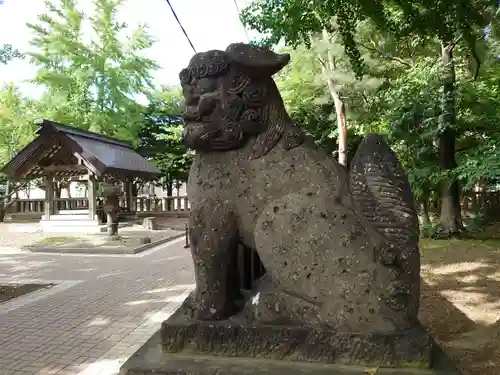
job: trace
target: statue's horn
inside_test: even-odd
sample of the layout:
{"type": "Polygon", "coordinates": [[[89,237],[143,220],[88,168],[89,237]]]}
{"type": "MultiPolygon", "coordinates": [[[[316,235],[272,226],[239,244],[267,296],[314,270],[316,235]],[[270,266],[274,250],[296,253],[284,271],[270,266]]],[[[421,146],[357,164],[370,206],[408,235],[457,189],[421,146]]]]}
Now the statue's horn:
{"type": "Polygon", "coordinates": [[[226,49],[225,53],[229,56],[231,60],[242,66],[251,75],[264,75],[271,76],[278,72],[290,62],[290,53],[278,54],[268,49],[249,44],[241,43],[235,43],[229,45],[226,49]]]}

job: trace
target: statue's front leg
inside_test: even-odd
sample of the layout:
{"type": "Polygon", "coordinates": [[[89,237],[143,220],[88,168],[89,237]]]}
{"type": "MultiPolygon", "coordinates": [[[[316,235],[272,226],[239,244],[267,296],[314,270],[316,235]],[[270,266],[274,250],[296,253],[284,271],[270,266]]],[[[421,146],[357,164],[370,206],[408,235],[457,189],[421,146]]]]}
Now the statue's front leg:
{"type": "Polygon", "coordinates": [[[189,226],[190,243],[195,272],[196,284],[196,293],[197,319],[202,320],[221,320],[229,317],[237,311],[236,300],[240,294],[237,273],[237,256],[238,234],[237,225],[234,215],[230,210],[219,205],[210,205],[205,203],[202,207],[191,207],[189,226]]]}

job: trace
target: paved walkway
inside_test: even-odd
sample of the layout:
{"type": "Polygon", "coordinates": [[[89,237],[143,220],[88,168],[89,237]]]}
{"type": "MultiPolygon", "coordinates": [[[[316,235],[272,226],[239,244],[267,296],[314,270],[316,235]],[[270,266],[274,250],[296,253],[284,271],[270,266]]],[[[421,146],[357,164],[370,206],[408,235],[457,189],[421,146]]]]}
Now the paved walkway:
{"type": "Polygon", "coordinates": [[[152,335],[183,300],[194,286],[191,258],[188,250],[183,248],[184,237],[170,243],[137,255],[75,255],[35,254],[13,251],[9,254],[0,252],[0,284],[7,282],[56,283],[54,287],[34,292],[7,302],[0,305],[0,375],[115,375],[122,363],[129,357],[152,335]]]}

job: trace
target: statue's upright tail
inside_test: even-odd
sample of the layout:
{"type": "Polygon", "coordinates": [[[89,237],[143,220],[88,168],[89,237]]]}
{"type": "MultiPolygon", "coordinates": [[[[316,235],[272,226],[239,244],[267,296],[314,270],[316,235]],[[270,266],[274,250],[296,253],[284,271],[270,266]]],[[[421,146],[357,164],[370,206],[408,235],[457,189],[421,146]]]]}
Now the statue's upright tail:
{"type": "Polygon", "coordinates": [[[380,134],[368,134],[360,145],[352,161],[349,182],[349,186],[355,211],[367,229],[375,233],[381,243],[381,260],[388,265],[396,262],[400,268],[409,273],[419,272],[420,263],[418,249],[419,233],[418,218],[411,189],[406,175],[396,155],[380,134]]]}

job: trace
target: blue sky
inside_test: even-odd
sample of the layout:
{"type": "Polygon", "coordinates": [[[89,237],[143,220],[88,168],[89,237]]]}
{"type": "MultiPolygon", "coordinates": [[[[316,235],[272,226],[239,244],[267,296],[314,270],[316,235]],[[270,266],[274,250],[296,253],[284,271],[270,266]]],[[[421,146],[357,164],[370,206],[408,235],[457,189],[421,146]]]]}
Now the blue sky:
{"type": "MultiPolygon", "coordinates": [[[[153,47],[147,52],[147,56],[156,60],[161,67],[155,74],[155,82],[159,84],[176,85],[178,81],[178,72],[186,66],[193,53],[190,46],[172,14],[166,0],[126,0],[118,16],[119,20],[126,22],[131,28],[139,24],[148,24],[150,32],[157,41],[153,47]]],[[[246,42],[247,38],[244,30],[239,21],[234,0],[170,0],[190,38],[198,52],[211,49],[224,49],[229,44],[235,42],[246,42]]],[[[5,0],[0,7],[0,45],[7,43],[12,44],[23,52],[31,49],[29,42],[32,36],[31,30],[25,26],[27,22],[36,22],[38,14],[43,13],[45,8],[43,0],[5,0]]],[[[0,66],[0,85],[12,81],[19,85],[25,94],[31,96],[37,96],[41,90],[22,82],[34,76],[35,69],[27,60],[12,62],[5,66],[0,66]]],[[[91,9],[93,0],[78,0],[82,10],[91,9]]],[[[241,9],[252,0],[236,0],[241,9]]],[[[249,32],[250,38],[254,38],[257,34],[249,32]]]]}

